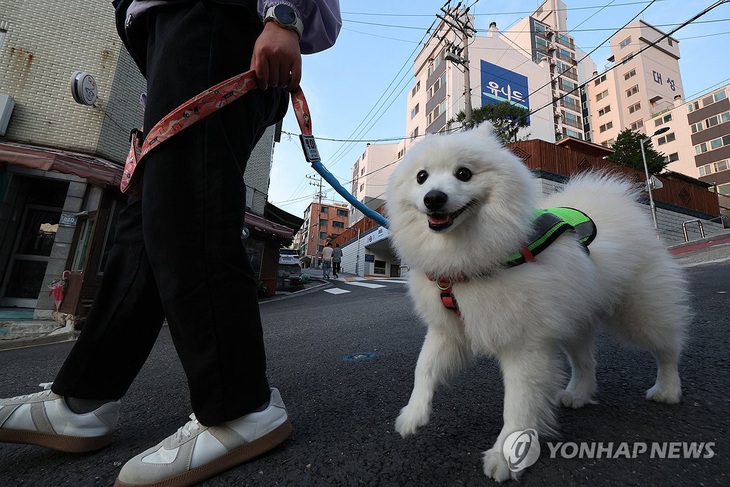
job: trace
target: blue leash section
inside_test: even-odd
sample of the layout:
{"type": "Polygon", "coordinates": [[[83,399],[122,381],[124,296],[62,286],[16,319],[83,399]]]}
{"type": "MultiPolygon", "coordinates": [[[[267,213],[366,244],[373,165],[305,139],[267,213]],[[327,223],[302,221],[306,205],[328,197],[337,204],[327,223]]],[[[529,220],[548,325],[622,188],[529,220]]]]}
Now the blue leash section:
{"type": "Polygon", "coordinates": [[[320,160],[310,161],[313,169],[319,174],[344,198],[366,216],[377,222],[378,224],[387,228],[389,223],[387,219],[384,216],[368,207],[358,200],[340,184],[336,178],[324,167],[320,160]]]}
{"type": "Polygon", "coordinates": [[[358,200],[340,184],[338,180],[325,168],[321,161],[314,137],[312,135],[312,131],[311,118],[306,100],[300,88],[291,93],[292,105],[301,131],[300,140],[305,157],[315,171],[332,186],[334,190],[365,215],[386,228],[389,226],[389,222],[384,216],[368,207],[358,200]]]}

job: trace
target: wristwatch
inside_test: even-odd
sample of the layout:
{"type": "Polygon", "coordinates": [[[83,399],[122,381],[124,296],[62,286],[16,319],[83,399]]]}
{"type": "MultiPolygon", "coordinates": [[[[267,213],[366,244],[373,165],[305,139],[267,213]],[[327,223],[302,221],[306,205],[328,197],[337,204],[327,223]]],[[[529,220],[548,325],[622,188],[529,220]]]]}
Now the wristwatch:
{"type": "Polygon", "coordinates": [[[302,37],[304,26],[302,21],[299,17],[294,9],[288,5],[284,4],[278,4],[268,8],[264,17],[264,22],[271,21],[284,28],[296,31],[300,39],[302,37]]]}

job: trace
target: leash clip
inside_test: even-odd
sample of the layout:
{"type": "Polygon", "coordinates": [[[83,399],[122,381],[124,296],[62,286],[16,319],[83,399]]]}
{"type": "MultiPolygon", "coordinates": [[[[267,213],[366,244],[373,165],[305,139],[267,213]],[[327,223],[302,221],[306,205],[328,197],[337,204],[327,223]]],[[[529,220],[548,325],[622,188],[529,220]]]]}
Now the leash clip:
{"type": "Polygon", "coordinates": [[[307,162],[319,161],[320,157],[314,136],[301,134],[299,136],[303,151],[307,162]]]}

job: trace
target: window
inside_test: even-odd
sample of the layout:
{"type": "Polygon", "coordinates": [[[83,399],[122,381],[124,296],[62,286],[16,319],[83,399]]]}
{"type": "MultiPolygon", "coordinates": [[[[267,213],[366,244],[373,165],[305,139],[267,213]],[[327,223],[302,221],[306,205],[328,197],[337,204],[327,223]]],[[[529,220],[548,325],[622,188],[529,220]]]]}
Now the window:
{"type": "Polygon", "coordinates": [[[631,44],[631,36],[627,37],[627,38],[620,42],[620,48],[622,49],[631,44]]]}
{"type": "Polygon", "coordinates": [[[634,85],[634,86],[627,90],[626,91],[626,96],[629,97],[639,92],[639,88],[638,85],[634,85]]]}
{"type": "Polygon", "coordinates": [[[669,163],[678,161],[679,159],[678,153],[673,153],[665,157],[665,161],[669,163]]]}
{"type": "Polygon", "coordinates": [[[704,176],[708,175],[712,173],[712,166],[710,165],[704,165],[706,166],[701,166],[698,168],[700,176],[704,176]]]}
{"type": "Polygon", "coordinates": [[[633,69],[631,70],[625,74],[624,75],[624,79],[627,80],[636,75],[636,69],[633,69]]]}
{"type": "Polygon", "coordinates": [[[344,222],[338,221],[333,221],[332,224],[333,228],[344,228],[344,222]]]}
{"type": "Polygon", "coordinates": [[[434,122],[442,113],[445,113],[446,105],[446,100],[443,101],[443,102],[435,107],[432,112],[428,114],[427,119],[427,123],[430,124],[434,122]]]}
{"type": "Polygon", "coordinates": [[[699,122],[691,125],[691,130],[693,134],[701,131],[704,129],[703,124],[703,122],[699,122]]]}
{"type": "Polygon", "coordinates": [[[596,101],[599,101],[608,96],[608,90],[605,90],[597,95],[596,96],[596,101]]]}
{"type": "Polygon", "coordinates": [[[707,152],[708,150],[712,150],[720,148],[726,146],[730,146],[730,134],[725,136],[714,139],[709,142],[709,147],[707,142],[704,142],[695,146],[695,151],[697,155],[707,152]]]}
{"type": "Polygon", "coordinates": [[[676,136],[673,132],[662,136],[657,139],[657,145],[663,145],[669,142],[676,140],[676,136]]]}
{"type": "Polygon", "coordinates": [[[361,184],[359,188],[359,192],[362,192],[364,188],[364,184],[361,184]]]}
{"type": "Polygon", "coordinates": [[[695,101],[688,105],[688,112],[691,113],[694,111],[699,109],[699,102],[695,101]]]}
{"type": "Polygon", "coordinates": [[[420,80],[419,80],[412,89],[411,94],[412,98],[420,89],[420,80]]]}
{"type": "MultiPolygon", "coordinates": [[[[319,235],[319,239],[322,240],[326,239],[328,236],[327,232],[320,232],[319,235]]],[[[320,245],[320,250],[321,252],[322,248],[320,245]]]]}
{"type": "Polygon", "coordinates": [[[416,104],[414,108],[411,111],[411,116],[410,118],[412,119],[419,113],[420,105],[418,104],[416,104]]]}
{"type": "Polygon", "coordinates": [[[349,213],[348,214],[348,210],[342,209],[337,209],[337,216],[342,216],[347,217],[349,213]]]}
{"type": "Polygon", "coordinates": [[[605,74],[595,80],[595,86],[597,86],[601,83],[605,81],[606,81],[607,78],[605,74]]]}
{"type": "Polygon", "coordinates": [[[601,133],[611,129],[613,127],[613,123],[611,122],[607,122],[609,123],[604,124],[599,127],[599,130],[601,133]]]}
{"type": "Polygon", "coordinates": [[[321,210],[322,213],[329,213],[329,207],[322,207],[321,210]]]}
{"type": "Polygon", "coordinates": [[[599,109],[598,114],[600,116],[602,116],[610,112],[610,105],[603,108],[599,109]]]}
{"type": "Polygon", "coordinates": [[[644,126],[643,120],[638,120],[638,121],[631,123],[631,125],[630,126],[633,131],[635,131],[644,126]]]}
{"type": "Polygon", "coordinates": [[[419,129],[417,126],[411,133],[410,135],[410,139],[411,141],[415,139],[415,138],[419,136],[419,129]]]}
{"type": "Polygon", "coordinates": [[[319,222],[319,227],[326,227],[328,223],[328,220],[326,219],[320,219],[319,222]]]}
{"type": "MultiPolygon", "coordinates": [[[[706,97],[702,99],[702,104],[704,108],[709,105],[717,102],[723,99],[728,98],[724,90],[711,95],[706,97]]],[[[694,102],[695,105],[693,109],[699,109],[697,102],[694,102]]],[[[690,112],[693,110],[691,109],[690,112]]]]}
{"type": "Polygon", "coordinates": [[[655,121],[655,126],[659,126],[663,124],[672,120],[672,114],[670,113],[658,118],[655,121]]]}
{"type": "Polygon", "coordinates": [[[728,169],[728,162],[727,160],[723,160],[716,163],[715,164],[715,168],[716,172],[724,171],[728,169]]]}
{"type": "Polygon", "coordinates": [[[628,110],[629,114],[631,114],[641,109],[641,103],[639,102],[635,104],[630,106],[629,106],[628,110]]]}
{"type": "Polygon", "coordinates": [[[431,86],[428,91],[428,99],[431,99],[437,92],[441,87],[445,86],[446,82],[446,73],[444,73],[441,77],[436,80],[431,86]]]}

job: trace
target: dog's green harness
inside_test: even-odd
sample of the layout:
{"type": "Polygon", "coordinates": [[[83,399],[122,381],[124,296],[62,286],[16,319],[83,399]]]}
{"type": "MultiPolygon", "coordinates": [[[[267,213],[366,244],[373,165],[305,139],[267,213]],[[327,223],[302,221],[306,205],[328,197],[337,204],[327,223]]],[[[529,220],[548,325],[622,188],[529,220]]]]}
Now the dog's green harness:
{"type": "Polygon", "coordinates": [[[534,261],[534,257],[544,250],[562,234],[567,231],[573,231],[587,253],[588,246],[595,238],[597,231],[595,224],[586,214],[576,209],[564,207],[555,207],[557,208],[536,209],[533,221],[533,231],[529,239],[529,244],[523,245],[522,249],[510,255],[505,263],[506,267],[513,267],[528,262],[534,261]]]}
{"type": "MultiPolygon", "coordinates": [[[[593,221],[582,211],[565,207],[555,207],[557,208],[536,209],[533,221],[533,231],[527,243],[523,244],[522,248],[510,255],[504,265],[508,267],[514,267],[527,262],[535,262],[535,256],[542,252],[561,235],[567,231],[573,232],[585,251],[589,253],[588,245],[596,238],[597,229],[593,221]]],[[[429,275],[429,279],[436,281],[444,306],[460,316],[460,311],[453,292],[453,283],[465,280],[464,276],[455,278],[447,277],[433,278],[429,275]]]]}

